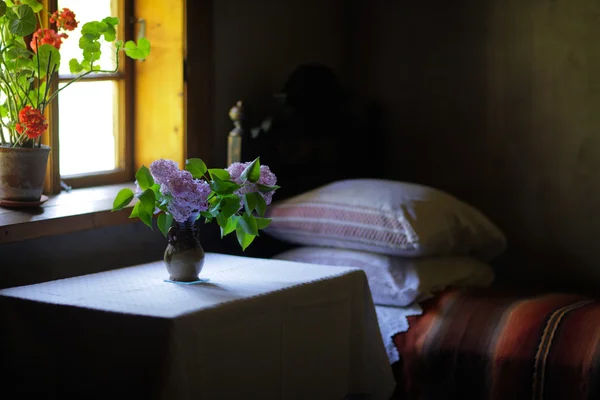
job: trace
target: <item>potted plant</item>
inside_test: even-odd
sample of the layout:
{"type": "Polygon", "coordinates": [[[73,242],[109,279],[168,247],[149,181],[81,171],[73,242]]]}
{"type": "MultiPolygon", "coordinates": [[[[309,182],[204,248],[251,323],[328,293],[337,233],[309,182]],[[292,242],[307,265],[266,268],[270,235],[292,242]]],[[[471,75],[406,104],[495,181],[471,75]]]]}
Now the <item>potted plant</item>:
{"type": "Polygon", "coordinates": [[[48,127],[48,121],[45,112],[48,105],[52,103],[60,91],[65,89],[72,83],[89,74],[117,72],[119,65],[119,53],[123,51],[131,59],[145,59],[150,53],[150,42],[143,37],[136,43],[132,41],[124,43],[116,38],[116,27],[119,23],[119,18],[107,17],[99,21],[86,22],[81,28],[82,37],[79,42],[82,58],[69,60],[70,70],[74,77],[59,89],[56,83],[58,71],[61,61],[60,48],[63,41],[68,39],[68,32],[74,30],[79,24],[73,11],[67,8],[50,13],[36,0],[24,0],[18,1],[0,0],[0,199],[25,202],[38,201],[41,196],[50,147],[41,143],[41,137],[48,127]],[[115,70],[105,70],[97,63],[102,53],[100,44],[104,42],[112,43],[115,51],[115,70]],[[46,28],[43,21],[49,21],[46,28]]]}
{"type": "Polygon", "coordinates": [[[271,220],[265,217],[266,210],[278,188],[276,175],[265,165],[260,165],[259,158],[247,163],[234,162],[226,169],[208,169],[204,162],[198,158],[187,159],[183,171],[175,161],[160,159],[150,164],[150,168],[143,166],[136,173],[137,194],[127,188],[121,190],[114,199],[112,211],[119,211],[135,201],[129,218],[138,218],[152,230],[153,224],[153,216],[157,216],[157,227],[169,241],[164,254],[164,259],[170,280],[176,282],[196,282],[204,262],[204,253],[201,246],[195,221],[203,219],[207,222],[216,221],[220,227],[222,237],[234,232],[242,249],[245,250],[259,234],[259,230],[266,228],[271,220]]]}

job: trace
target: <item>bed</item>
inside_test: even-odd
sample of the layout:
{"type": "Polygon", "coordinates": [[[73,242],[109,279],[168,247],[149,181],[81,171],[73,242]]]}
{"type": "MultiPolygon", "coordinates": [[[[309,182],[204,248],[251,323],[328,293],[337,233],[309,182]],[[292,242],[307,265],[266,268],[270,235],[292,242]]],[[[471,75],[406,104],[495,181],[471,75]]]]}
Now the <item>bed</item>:
{"type": "Polygon", "coordinates": [[[398,387],[397,398],[430,399],[600,399],[600,301],[573,294],[529,294],[489,288],[487,289],[450,289],[423,303],[423,315],[408,317],[409,328],[406,332],[394,335],[393,341],[402,360],[393,366],[398,387]]]}
{"type": "Polygon", "coordinates": [[[252,255],[321,264],[353,266],[365,269],[376,307],[383,341],[397,382],[395,399],[600,399],[600,301],[575,294],[537,293],[495,288],[485,266],[506,248],[506,238],[481,212],[434,190],[399,182],[355,180],[378,170],[376,140],[364,140],[364,130],[372,131],[371,139],[377,138],[377,112],[367,118],[355,118],[343,113],[344,97],[330,71],[321,66],[299,67],[284,86],[284,102],[267,118],[250,115],[241,123],[242,148],[240,152],[242,161],[259,157],[276,172],[281,186],[269,215],[274,221],[261,243],[269,246],[252,255]],[[358,164],[374,166],[368,169],[350,169],[347,163],[356,161],[349,144],[360,147],[365,158],[358,164]],[[392,214],[391,209],[400,209],[402,214],[392,214]],[[320,167],[306,169],[305,165],[320,167]]]}

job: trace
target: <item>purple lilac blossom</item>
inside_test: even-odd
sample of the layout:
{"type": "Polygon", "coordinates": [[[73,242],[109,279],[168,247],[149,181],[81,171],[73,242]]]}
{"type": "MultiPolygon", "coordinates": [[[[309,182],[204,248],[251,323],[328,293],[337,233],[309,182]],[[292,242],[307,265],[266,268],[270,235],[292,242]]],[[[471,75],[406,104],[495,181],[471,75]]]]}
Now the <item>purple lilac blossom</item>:
{"type": "Polygon", "coordinates": [[[156,183],[160,185],[167,184],[169,180],[176,176],[180,172],[179,167],[177,162],[171,160],[165,159],[160,159],[155,161],[150,164],[150,171],[156,183]]]}
{"type": "MultiPolygon", "coordinates": [[[[265,165],[260,165],[260,176],[257,182],[259,184],[270,186],[276,185],[277,179],[274,173],[272,173],[269,167],[265,165]]],[[[237,162],[231,164],[227,169],[230,175],[232,181],[238,184],[242,184],[240,177],[245,168],[250,164],[250,162],[242,163],[237,162]]],[[[245,186],[236,191],[235,193],[242,198],[244,194],[259,191],[256,184],[246,183],[245,186]]],[[[264,193],[260,193],[265,200],[267,205],[271,204],[274,191],[264,193]]],[[[243,206],[243,200],[240,202],[243,206]]]]}
{"type": "Polygon", "coordinates": [[[193,179],[192,174],[184,170],[179,170],[171,177],[166,184],[161,185],[161,190],[163,194],[170,196],[170,200],[167,205],[167,209],[176,221],[181,222],[186,221],[189,217],[198,212],[207,210],[208,206],[207,199],[211,191],[209,184],[203,180],[193,179]]]}

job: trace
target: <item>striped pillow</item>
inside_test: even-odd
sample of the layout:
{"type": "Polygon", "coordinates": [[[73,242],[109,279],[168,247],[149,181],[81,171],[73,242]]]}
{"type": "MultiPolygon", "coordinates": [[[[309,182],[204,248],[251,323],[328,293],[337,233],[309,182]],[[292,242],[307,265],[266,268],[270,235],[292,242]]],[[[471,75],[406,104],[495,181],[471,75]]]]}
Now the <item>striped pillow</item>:
{"type": "Polygon", "coordinates": [[[476,209],[446,193],[427,186],[403,182],[374,179],[354,179],[335,182],[280,202],[272,204],[266,215],[273,220],[265,232],[278,239],[296,244],[360,250],[383,254],[410,257],[449,255],[471,255],[487,261],[504,251],[506,244],[505,236],[489,219],[476,209]]]}

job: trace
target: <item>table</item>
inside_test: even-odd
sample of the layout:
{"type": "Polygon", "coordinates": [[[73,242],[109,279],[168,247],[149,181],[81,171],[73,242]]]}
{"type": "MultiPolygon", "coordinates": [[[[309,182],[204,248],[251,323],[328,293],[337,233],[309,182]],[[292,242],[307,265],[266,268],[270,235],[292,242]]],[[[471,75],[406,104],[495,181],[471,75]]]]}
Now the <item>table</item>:
{"type": "Polygon", "coordinates": [[[183,285],[164,282],[167,275],[163,262],[158,262],[38,284],[0,290],[0,352],[2,359],[1,381],[3,393],[16,393],[15,398],[28,398],[33,394],[43,399],[92,398],[170,399],[341,399],[350,394],[368,394],[367,398],[390,399],[395,384],[379,330],[365,274],[359,269],[207,253],[202,277],[211,279],[207,284],[183,285]]]}

